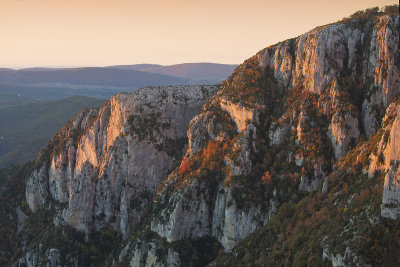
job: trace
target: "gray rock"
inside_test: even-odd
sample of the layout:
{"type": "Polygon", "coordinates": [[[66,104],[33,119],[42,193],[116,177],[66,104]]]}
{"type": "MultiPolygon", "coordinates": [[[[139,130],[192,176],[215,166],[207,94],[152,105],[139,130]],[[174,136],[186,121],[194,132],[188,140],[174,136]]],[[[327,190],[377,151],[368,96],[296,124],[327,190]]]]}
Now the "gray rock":
{"type": "Polygon", "coordinates": [[[16,207],[17,221],[17,234],[21,232],[25,225],[25,222],[28,217],[21,209],[20,206],[18,206],[16,207]]]}
{"type": "Polygon", "coordinates": [[[70,125],[61,130],[61,138],[67,139],[66,146],[50,158],[49,163],[44,162],[41,168],[33,172],[26,183],[26,199],[31,210],[35,211],[40,208],[45,208],[51,198],[58,203],[66,203],[67,207],[55,208],[61,213],[57,215],[57,224],[69,224],[85,233],[111,226],[126,237],[140,220],[140,215],[143,209],[152,199],[159,181],[166,175],[181,147],[176,146],[186,134],[190,120],[198,113],[208,97],[216,92],[217,86],[171,86],[169,87],[150,87],[141,89],[134,93],[124,93],[113,96],[101,110],[82,111],[70,125]],[[77,138],[77,132],[82,134],[77,138]],[[173,149],[172,153],[167,149],[173,149]]]}

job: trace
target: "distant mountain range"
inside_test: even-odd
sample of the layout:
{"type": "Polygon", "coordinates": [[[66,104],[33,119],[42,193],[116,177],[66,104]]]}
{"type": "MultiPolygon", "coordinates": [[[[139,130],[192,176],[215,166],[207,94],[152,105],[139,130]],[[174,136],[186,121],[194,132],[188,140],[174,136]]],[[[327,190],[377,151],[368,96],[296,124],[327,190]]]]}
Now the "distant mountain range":
{"type": "Polygon", "coordinates": [[[35,69],[21,70],[0,70],[0,82],[10,84],[63,84],[82,85],[105,86],[116,86],[123,87],[127,86],[134,87],[140,87],[150,85],[181,84],[187,83],[187,80],[176,77],[126,69],[95,67],[85,67],[83,68],[51,69],[39,70],[35,69]]]}
{"type": "Polygon", "coordinates": [[[57,99],[74,95],[83,95],[100,98],[107,98],[121,91],[134,91],[141,87],[148,86],[176,85],[193,84],[216,84],[227,78],[233,71],[237,65],[230,65],[211,63],[187,63],[167,66],[151,64],[122,65],[103,67],[61,68],[44,68],[40,67],[15,70],[15,69],[0,68],[0,88],[1,93],[4,86],[17,86],[20,88],[13,88],[6,93],[23,96],[32,95],[31,90],[37,90],[33,97],[42,100],[57,99]]]}
{"type": "Polygon", "coordinates": [[[180,64],[166,66],[150,64],[124,65],[110,66],[110,68],[114,68],[136,70],[160,74],[177,77],[195,80],[197,79],[208,80],[214,80],[219,81],[224,79],[230,75],[237,66],[238,65],[231,65],[211,63],[186,63],[180,64]]]}

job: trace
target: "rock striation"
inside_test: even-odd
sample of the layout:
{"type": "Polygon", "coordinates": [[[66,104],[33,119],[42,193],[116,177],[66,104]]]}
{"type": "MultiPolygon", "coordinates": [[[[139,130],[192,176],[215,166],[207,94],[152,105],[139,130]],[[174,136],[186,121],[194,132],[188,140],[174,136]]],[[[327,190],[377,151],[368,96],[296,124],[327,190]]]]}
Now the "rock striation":
{"type": "Polygon", "coordinates": [[[198,113],[208,97],[216,91],[216,86],[181,86],[177,87],[150,87],[141,89],[134,93],[122,93],[114,96],[99,110],[84,110],[52,140],[48,148],[48,158],[29,177],[26,184],[26,200],[31,210],[48,209],[54,202],[58,211],[54,224],[68,224],[86,233],[97,230],[110,225],[126,236],[140,220],[141,212],[146,205],[151,202],[159,181],[167,174],[174,160],[179,160],[179,156],[184,148],[186,131],[193,116],[198,113]],[[56,150],[49,150],[54,145],[60,145],[56,150]]]}
{"type": "Polygon", "coordinates": [[[368,169],[369,176],[372,177],[379,171],[386,173],[384,181],[384,185],[381,210],[382,217],[387,217],[393,219],[400,218],[400,183],[399,179],[400,175],[399,171],[400,159],[400,107],[399,100],[391,103],[387,109],[383,121],[381,130],[377,133],[376,151],[369,156],[370,162],[368,169]]]}
{"type": "Polygon", "coordinates": [[[351,23],[340,23],[317,28],[301,36],[264,49],[256,55],[260,65],[264,68],[271,67],[274,71],[274,76],[281,85],[292,87],[301,86],[311,92],[322,96],[327,95],[329,96],[318,103],[328,115],[332,110],[336,111],[336,115],[332,117],[330,132],[336,158],[340,158],[348,151],[350,138],[358,139],[360,130],[358,125],[360,121],[367,137],[373,135],[378,130],[385,108],[400,94],[399,53],[399,17],[386,15],[378,18],[375,24],[369,23],[361,30],[351,23]],[[347,75],[351,80],[356,81],[357,77],[363,77],[359,82],[364,84],[368,92],[367,97],[362,104],[362,113],[360,117],[342,111],[339,95],[349,86],[342,81],[347,75]],[[343,123],[338,124],[339,117],[343,119],[343,123]]]}
{"type": "MultiPolygon", "coordinates": [[[[301,106],[297,111],[282,113],[276,122],[272,124],[267,133],[270,139],[269,147],[282,146],[281,140],[287,135],[294,135],[297,147],[305,152],[289,155],[288,159],[300,169],[304,165],[311,165],[310,171],[300,177],[299,190],[308,192],[323,188],[324,192],[328,192],[326,157],[321,160],[310,160],[310,156],[305,153],[310,143],[310,126],[317,128],[325,123],[325,132],[320,134],[319,141],[329,140],[334,160],[340,160],[357,144],[361,134],[372,136],[377,132],[386,108],[400,93],[399,62],[397,58],[399,42],[399,17],[385,15],[378,18],[375,23],[369,22],[361,26],[350,23],[339,23],[320,27],[297,38],[289,40],[262,50],[252,60],[257,62],[261,70],[272,70],[277,89],[283,91],[298,88],[316,98],[316,111],[320,118],[325,118],[327,122],[319,122],[314,113],[306,111],[305,106],[301,106]],[[364,100],[360,102],[358,92],[365,92],[364,100]],[[357,92],[359,84],[363,84],[361,89],[357,92]]],[[[266,224],[270,216],[279,206],[279,198],[283,193],[278,188],[275,199],[272,195],[268,199],[271,203],[267,209],[258,207],[254,202],[237,209],[238,198],[231,194],[239,188],[228,184],[231,178],[249,175],[255,167],[251,158],[258,149],[253,149],[252,140],[259,138],[256,134],[263,129],[259,119],[260,115],[268,111],[269,105],[258,108],[264,104],[257,100],[242,99],[226,92],[238,88],[251,67],[250,62],[245,62],[234,73],[198,116],[194,118],[188,131],[189,141],[189,149],[185,157],[192,160],[198,152],[203,154],[210,140],[221,140],[226,143],[229,135],[225,129],[222,133],[215,130],[219,126],[211,110],[220,109],[226,112],[236,127],[234,147],[224,160],[224,165],[227,169],[215,186],[219,189],[213,192],[209,185],[200,179],[180,181],[175,174],[171,175],[156,201],[157,212],[152,217],[151,229],[169,242],[210,236],[218,240],[226,251],[230,251],[236,244],[250,233],[266,224]]],[[[397,202],[397,189],[390,189],[392,193],[388,193],[389,184],[397,184],[396,180],[389,177],[397,177],[393,170],[386,180],[383,205],[388,201],[397,202]]],[[[257,83],[253,80],[245,84],[257,83]]],[[[396,154],[392,151],[384,153],[396,154]]]]}

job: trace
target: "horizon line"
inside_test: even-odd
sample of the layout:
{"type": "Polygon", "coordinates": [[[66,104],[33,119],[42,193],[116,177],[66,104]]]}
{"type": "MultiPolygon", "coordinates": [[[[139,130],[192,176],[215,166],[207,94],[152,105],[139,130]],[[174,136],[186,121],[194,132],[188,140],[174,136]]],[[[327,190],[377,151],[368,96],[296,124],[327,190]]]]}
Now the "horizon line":
{"type": "Polygon", "coordinates": [[[127,64],[123,64],[101,65],[66,65],[62,66],[58,65],[52,66],[47,65],[43,66],[39,65],[31,66],[23,66],[25,67],[17,66],[0,66],[0,69],[9,69],[16,70],[33,69],[37,68],[50,69],[64,69],[85,68],[103,68],[121,66],[125,66],[146,65],[157,65],[161,67],[166,67],[178,65],[191,64],[209,64],[226,65],[237,66],[241,64],[241,63],[232,64],[232,63],[207,62],[182,62],[184,63],[166,64],[166,65],[154,63],[143,63],[127,64]]]}

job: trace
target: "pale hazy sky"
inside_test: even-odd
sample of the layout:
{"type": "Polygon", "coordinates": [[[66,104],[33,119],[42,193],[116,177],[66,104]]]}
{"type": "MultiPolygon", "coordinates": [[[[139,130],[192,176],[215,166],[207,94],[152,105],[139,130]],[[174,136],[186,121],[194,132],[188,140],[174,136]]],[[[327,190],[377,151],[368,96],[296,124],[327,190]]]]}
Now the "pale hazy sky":
{"type": "Polygon", "coordinates": [[[174,64],[188,62],[201,62],[240,63],[265,47],[280,41],[297,36],[318,26],[336,21],[357,11],[371,7],[397,4],[397,0],[282,0],[276,1],[262,0],[77,0],[0,0],[0,67],[19,68],[37,66],[100,66],[120,64],[154,63],[161,64],[174,64]]]}

